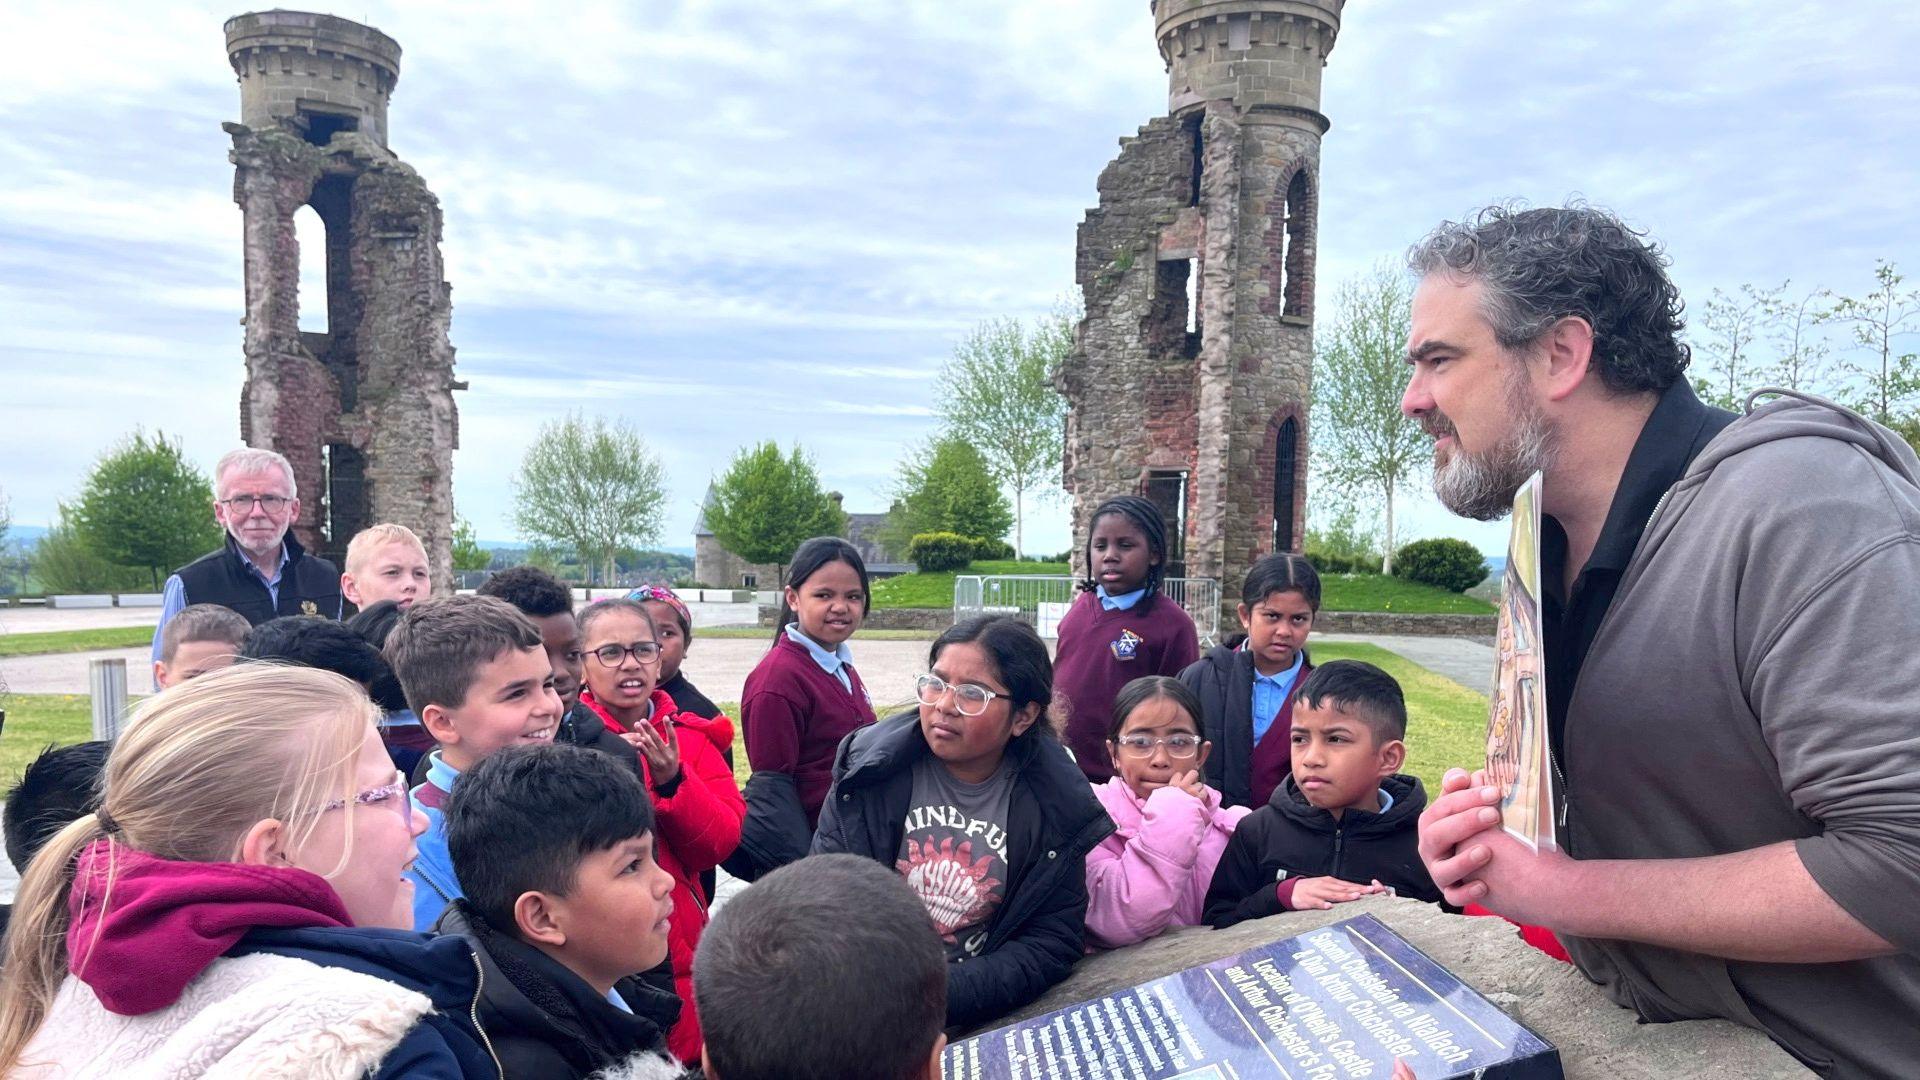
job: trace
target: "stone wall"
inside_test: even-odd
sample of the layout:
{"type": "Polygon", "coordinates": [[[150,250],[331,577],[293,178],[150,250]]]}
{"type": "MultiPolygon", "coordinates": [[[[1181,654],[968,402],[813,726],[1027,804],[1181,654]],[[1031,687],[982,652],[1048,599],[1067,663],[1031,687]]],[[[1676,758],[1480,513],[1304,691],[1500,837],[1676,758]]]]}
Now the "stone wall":
{"type": "Polygon", "coordinates": [[[330,16],[275,11],[238,16],[227,24],[230,59],[241,85],[243,124],[230,124],[235,199],[243,212],[246,380],[241,401],[241,439],[283,453],[293,466],[303,512],[293,526],[303,545],[338,562],[354,532],[382,520],[406,525],[423,539],[435,581],[443,591],[451,586],[452,453],[459,443],[450,339],[451,295],[440,250],[442,220],[438,202],[419,175],[386,148],[386,103],[398,75],[399,46],[377,30],[330,16]],[[300,331],[300,270],[294,213],[309,204],[320,217],[326,236],[327,328],[321,332],[300,331]]]}
{"type": "Polygon", "coordinates": [[[749,587],[743,584],[743,575],[752,574],[756,580],[753,589],[774,589],[780,585],[780,569],[772,564],[751,564],[728,550],[710,533],[697,533],[695,540],[695,556],[694,579],[704,585],[724,589],[737,589],[749,587]]]}
{"type": "Polygon", "coordinates": [[[1185,576],[1215,578],[1230,598],[1253,560],[1275,550],[1298,550],[1304,538],[1320,139],[1328,125],[1318,110],[1319,71],[1337,33],[1341,0],[1159,0],[1154,6],[1162,55],[1168,64],[1170,114],[1140,128],[1098,178],[1099,202],[1080,226],[1076,270],[1086,308],[1073,351],[1054,378],[1068,405],[1062,476],[1072,500],[1077,551],[1094,506],[1115,494],[1162,492],[1180,533],[1176,546],[1185,576]],[[1174,501],[1170,491],[1184,481],[1184,500],[1174,501]]]}
{"type": "Polygon", "coordinates": [[[1388,635],[1447,636],[1484,639],[1490,643],[1496,633],[1497,615],[1437,614],[1414,614],[1383,612],[1344,612],[1322,611],[1315,617],[1313,630],[1317,633],[1388,635]]]}
{"type": "Polygon", "coordinates": [[[1136,946],[1085,957],[1070,976],[1028,1007],[983,1027],[990,1029],[1059,1009],[1365,913],[1371,914],[1559,1049],[1567,1080],[1803,1080],[1812,1076],[1762,1034],[1720,1020],[1644,1025],[1632,1011],[1620,1008],[1572,966],[1552,959],[1522,942],[1513,926],[1497,918],[1448,915],[1433,905],[1405,899],[1376,898],[1338,905],[1330,911],[1292,912],[1222,930],[1183,928],[1136,946]]]}

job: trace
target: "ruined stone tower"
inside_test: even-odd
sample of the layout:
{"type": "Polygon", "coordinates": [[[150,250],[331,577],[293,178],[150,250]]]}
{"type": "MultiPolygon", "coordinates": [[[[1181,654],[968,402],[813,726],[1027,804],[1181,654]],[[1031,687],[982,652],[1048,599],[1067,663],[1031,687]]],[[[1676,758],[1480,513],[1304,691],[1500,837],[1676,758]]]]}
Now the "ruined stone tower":
{"type": "Polygon", "coordinates": [[[1142,493],[1157,501],[1170,524],[1172,575],[1216,578],[1230,611],[1248,564],[1266,552],[1300,549],[1305,529],[1306,429],[1311,368],[1319,146],[1329,122],[1319,111],[1322,68],[1335,40],[1344,0],[1152,0],[1159,48],[1170,74],[1169,116],[1154,119],[1129,139],[1098,179],[1099,204],[1080,225],[1076,274],[1086,305],[1074,352],[1055,377],[1068,405],[1063,476],[1073,501],[1076,547],[1082,545],[1092,510],[1104,497],[1142,493]]]}
{"type": "Polygon", "coordinates": [[[438,203],[419,176],[387,148],[388,103],[399,74],[400,45],[376,29],[333,16],[277,10],[236,16],[225,24],[228,54],[241,88],[241,123],[222,125],[233,139],[234,195],[244,215],[246,376],[241,405],[241,436],[248,445],[275,449],[292,461],[303,508],[294,529],[304,545],[339,562],[348,540],[365,525],[387,520],[411,527],[425,543],[437,591],[451,586],[451,454],[457,443],[453,349],[448,338],[451,304],[439,246],[442,224],[438,203]],[[323,332],[300,331],[300,260],[293,214],[311,205],[325,228],[327,324],[323,332]]]}

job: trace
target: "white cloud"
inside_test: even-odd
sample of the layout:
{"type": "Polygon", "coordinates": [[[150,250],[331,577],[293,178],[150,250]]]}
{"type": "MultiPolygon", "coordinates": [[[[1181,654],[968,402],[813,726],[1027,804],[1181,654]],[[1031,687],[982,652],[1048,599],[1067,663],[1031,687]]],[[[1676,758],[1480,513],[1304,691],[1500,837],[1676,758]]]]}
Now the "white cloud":
{"type": "MultiPolygon", "coordinates": [[[[351,12],[399,39],[406,53],[390,116],[393,145],[441,197],[460,366],[463,448],[456,459],[460,506],[488,538],[510,536],[508,478],[538,424],[577,409],[642,421],[675,482],[666,543],[684,543],[705,481],[748,439],[804,443],[855,508],[880,506],[900,450],[932,431],[931,379],[956,339],[982,317],[1039,315],[1073,285],[1074,233],[1118,140],[1164,109],[1166,84],[1146,3],[1100,0],[954,5],[951,0],[658,0],[547,5],[489,0],[370,0],[351,12]]],[[[1666,240],[1687,296],[1752,280],[1860,289],[1876,256],[1919,261],[1920,93],[1909,73],[1920,30],[1891,3],[1813,8],[1761,0],[1666,6],[1595,0],[1541,6],[1373,0],[1349,6],[1325,78],[1319,280],[1327,287],[1402,249],[1438,221],[1502,197],[1553,203],[1579,192],[1666,240]]],[[[8,8],[14,40],[85,42],[84,51],[16,48],[0,78],[0,326],[0,478],[22,523],[45,521],[100,447],[137,423],[181,424],[192,452],[210,459],[234,440],[240,378],[240,225],[220,121],[238,119],[238,94],[222,48],[223,6],[29,2],[8,8]]],[[[1418,495],[1404,514],[1411,533],[1464,535],[1497,550],[1500,528],[1465,525],[1418,495]]],[[[1030,547],[1066,548],[1064,507],[1030,511],[1030,547]]]]}

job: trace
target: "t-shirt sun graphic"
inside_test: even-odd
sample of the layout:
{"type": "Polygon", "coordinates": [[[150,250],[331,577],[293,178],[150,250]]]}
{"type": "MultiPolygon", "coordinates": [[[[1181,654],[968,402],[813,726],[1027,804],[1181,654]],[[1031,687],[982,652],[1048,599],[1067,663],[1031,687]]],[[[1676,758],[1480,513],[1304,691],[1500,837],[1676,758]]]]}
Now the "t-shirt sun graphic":
{"type": "Polygon", "coordinates": [[[914,766],[912,796],[896,867],[924,905],[947,946],[949,960],[981,955],[993,913],[1004,898],[1007,873],[1006,826],[1012,786],[1012,771],[1004,765],[979,785],[958,782],[936,758],[928,757],[914,766]]]}

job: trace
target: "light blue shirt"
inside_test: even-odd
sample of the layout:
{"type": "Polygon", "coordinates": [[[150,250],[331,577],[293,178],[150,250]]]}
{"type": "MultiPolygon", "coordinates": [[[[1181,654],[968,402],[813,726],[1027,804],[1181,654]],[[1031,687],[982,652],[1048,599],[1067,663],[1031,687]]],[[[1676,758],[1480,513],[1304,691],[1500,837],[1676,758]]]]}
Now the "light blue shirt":
{"type": "Polygon", "coordinates": [[[1305,654],[1297,651],[1295,661],[1289,669],[1271,676],[1264,675],[1255,669],[1252,694],[1252,729],[1253,743],[1257,745],[1266,735],[1284,704],[1303,667],[1305,654]]]}
{"type": "Polygon", "coordinates": [[[1389,811],[1394,803],[1393,797],[1383,788],[1379,790],[1379,798],[1381,805],[1378,813],[1383,815],[1389,811]]]}
{"type": "MultiPolygon", "coordinates": [[[[412,866],[404,875],[414,883],[413,908],[414,930],[430,931],[452,900],[462,898],[464,893],[452,866],[442,811],[425,806],[417,797],[418,787],[411,794],[413,812],[424,817],[427,827],[416,840],[417,855],[412,866]]],[[[438,749],[428,755],[427,782],[445,792],[450,792],[460,774],[458,770],[444,762],[438,749]]]]}
{"type": "Polygon", "coordinates": [[[606,996],[608,1001],[614,1006],[624,1013],[632,1015],[632,1010],[629,1006],[619,994],[617,989],[610,988],[606,996]]]}
{"type": "Polygon", "coordinates": [[[1110,596],[1103,586],[1096,586],[1096,592],[1102,610],[1128,610],[1134,607],[1145,597],[1147,590],[1143,587],[1118,596],[1110,596]]]}
{"type": "MultiPolygon", "coordinates": [[[[169,576],[163,588],[163,599],[159,621],[156,627],[151,649],[151,660],[156,663],[161,660],[161,631],[170,620],[188,605],[184,590],[184,584],[178,573],[169,576]]],[[[269,577],[261,572],[251,559],[242,559],[250,573],[266,586],[275,611],[278,606],[278,590],[284,571],[290,560],[290,554],[283,542],[280,558],[273,574],[269,577]]]]}
{"type": "Polygon", "coordinates": [[[847,691],[851,693],[851,679],[845,668],[851,663],[851,654],[845,642],[840,643],[833,652],[829,652],[799,629],[797,623],[790,623],[783,629],[788,639],[804,647],[818,666],[824,671],[834,676],[847,691]]]}

